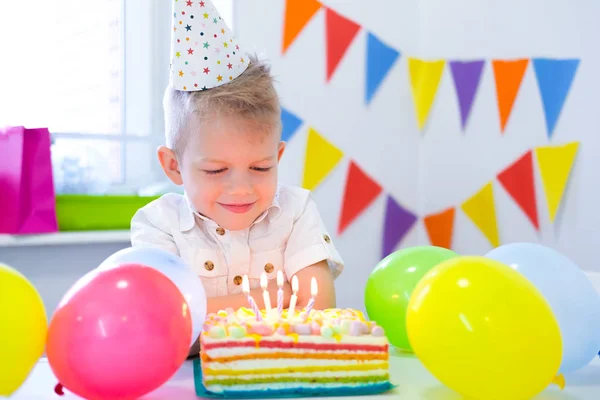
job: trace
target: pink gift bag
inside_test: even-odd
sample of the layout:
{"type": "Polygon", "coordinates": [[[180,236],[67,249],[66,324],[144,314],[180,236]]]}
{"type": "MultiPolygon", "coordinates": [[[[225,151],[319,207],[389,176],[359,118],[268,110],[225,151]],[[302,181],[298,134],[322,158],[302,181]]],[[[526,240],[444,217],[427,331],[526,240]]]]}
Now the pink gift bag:
{"type": "Polygon", "coordinates": [[[51,143],[50,134],[47,128],[27,129],[21,126],[0,129],[0,233],[9,234],[34,234],[58,232],[58,226],[56,212],[56,205],[51,158],[51,143]]]}

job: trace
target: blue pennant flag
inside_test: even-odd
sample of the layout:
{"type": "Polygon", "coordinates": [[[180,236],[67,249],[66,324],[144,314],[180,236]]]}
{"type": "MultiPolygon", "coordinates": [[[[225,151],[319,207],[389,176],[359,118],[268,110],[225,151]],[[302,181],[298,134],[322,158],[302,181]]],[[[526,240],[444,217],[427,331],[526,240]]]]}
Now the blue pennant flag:
{"type": "Polygon", "coordinates": [[[382,82],[397,59],[400,56],[400,52],[384,43],[373,34],[369,32],[367,40],[366,78],[366,103],[369,104],[382,82]]]}
{"type": "Polygon", "coordinates": [[[282,141],[288,141],[294,134],[302,123],[302,120],[294,114],[283,108],[282,108],[281,114],[281,118],[283,127],[282,134],[282,141]]]}
{"type": "Polygon", "coordinates": [[[571,86],[574,76],[579,65],[579,59],[560,59],[534,58],[533,63],[544,109],[548,136],[551,139],[556,124],[571,86]]]}

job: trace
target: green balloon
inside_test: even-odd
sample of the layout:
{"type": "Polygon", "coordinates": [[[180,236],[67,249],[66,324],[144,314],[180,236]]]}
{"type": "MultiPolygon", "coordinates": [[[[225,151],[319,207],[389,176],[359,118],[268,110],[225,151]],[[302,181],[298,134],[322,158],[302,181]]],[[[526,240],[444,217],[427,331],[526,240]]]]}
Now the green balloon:
{"type": "Polygon", "coordinates": [[[370,320],[374,321],[383,328],[390,343],[401,350],[412,352],[407,333],[406,324],[407,306],[413,290],[422,277],[431,269],[443,261],[460,256],[453,251],[445,248],[433,246],[416,246],[399,250],[389,255],[379,262],[368,278],[365,290],[365,307],[370,320]]]}

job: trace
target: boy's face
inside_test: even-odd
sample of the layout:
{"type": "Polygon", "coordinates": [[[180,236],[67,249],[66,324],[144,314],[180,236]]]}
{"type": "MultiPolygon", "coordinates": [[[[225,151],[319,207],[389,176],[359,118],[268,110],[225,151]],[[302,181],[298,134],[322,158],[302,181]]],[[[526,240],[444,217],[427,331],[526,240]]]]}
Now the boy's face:
{"type": "Polygon", "coordinates": [[[196,210],[201,214],[211,219],[224,228],[230,230],[241,230],[246,228],[270,206],[276,193],[278,174],[278,163],[283,153],[285,143],[279,140],[279,136],[272,126],[264,125],[234,117],[218,117],[202,122],[200,127],[190,133],[191,137],[181,155],[178,168],[185,191],[196,210]]]}

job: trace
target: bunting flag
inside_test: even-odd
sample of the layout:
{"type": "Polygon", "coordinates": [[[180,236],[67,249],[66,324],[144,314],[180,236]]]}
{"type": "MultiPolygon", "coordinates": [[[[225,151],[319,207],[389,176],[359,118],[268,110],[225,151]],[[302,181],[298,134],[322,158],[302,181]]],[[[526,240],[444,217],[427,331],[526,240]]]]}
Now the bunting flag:
{"type": "Polygon", "coordinates": [[[366,103],[369,104],[377,90],[400,55],[398,51],[383,42],[378,38],[373,33],[369,32],[367,37],[366,80],[366,103]]]}
{"type": "Polygon", "coordinates": [[[412,93],[415,106],[416,115],[419,129],[422,130],[424,126],[433,103],[439,84],[445,64],[445,60],[431,61],[426,61],[414,58],[409,58],[409,72],[410,76],[412,93]]]}
{"type": "Polygon", "coordinates": [[[455,207],[451,207],[438,213],[428,215],[424,219],[424,223],[431,245],[451,249],[455,215],[455,207]]]}
{"type": "Polygon", "coordinates": [[[281,115],[282,129],[281,140],[286,142],[290,140],[290,139],[298,129],[302,123],[302,120],[297,116],[286,109],[282,107],[281,110],[281,115]]]}
{"type": "Polygon", "coordinates": [[[282,54],[286,52],[289,47],[308,22],[321,8],[321,3],[315,0],[287,0],[285,7],[285,14],[283,31],[282,54]]]}
{"type": "Polygon", "coordinates": [[[377,198],[382,191],[382,187],[368,175],[353,161],[351,161],[349,167],[346,180],[341,214],[338,226],[338,234],[342,234],[349,225],[377,198]]]}
{"type": "Polygon", "coordinates": [[[513,199],[519,206],[537,230],[539,230],[539,226],[537,210],[537,206],[534,180],[532,151],[530,150],[522,156],[498,175],[498,180],[513,199]]]}
{"type": "Polygon", "coordinates": [[[493,247],[499,246],[499,236],[498,232],[492,182],[486,183],[486,185],[470,198],[463,203],[461,207],[465,213],[480,230],[485,236],[493,247]]]}
{"type": "Polygon", "coordinates": [[[329,81],[347,50],[349,46],[356,36],[360,29],[360,25],[342,16],[329,8],[326,8],[326,33],[327,37],[326,42],[327,71],[326,80],[329,81]]]}
{"type": "Polygon", "coordinates": [[[528,65],[528,59],[519,59],[510,61],[492,60],[493,65],[496,87],[498,107],[501,127],[501,131],[504,132],[505,128],[513,107],[517,95],[519,91],[524,74],[528,65]]]}
{"type": "Polygon", "coordinates": [[[484,60],[479,60],[477,61],[451,61],[450,66],[459,102],[462,128],[464,129],[470,113],[472,105],[480,80],[484,64],[484,60]]]}
{"type": "Polygon", "coordinates": [[[336,167],[343,157],[343,152],[328,141],[315,130],[310,127],[308,135],[305,157],[304,171],[302,187],[310,190],[314,190],[332,170],[336,167]]]}
{"type": "Polygon", "coordinates": [[[396,202],[392,197],[388,195],[386,206],[383,239],[382,258],[383,258],[392,253],[417,220],[416,216],[396,202]]]}
{"type": "Polygon", "coordinates": [[[562,200],[563,196],[571,171],[579,146],[579,142],[572,142],[567,144],[559,146],[547,146],[535,148],[536,157],[540,171],[550,217],[550,221],[554,222],[557,212],[562,200]]]}
{"type": "Polygon", "coordinates": [[[561,59],[533,58],[533,64],[540,93],[544,109],[548,138],[552,137],[555,127],[576,72],[579,65],[579,59],[561,59]]]}

